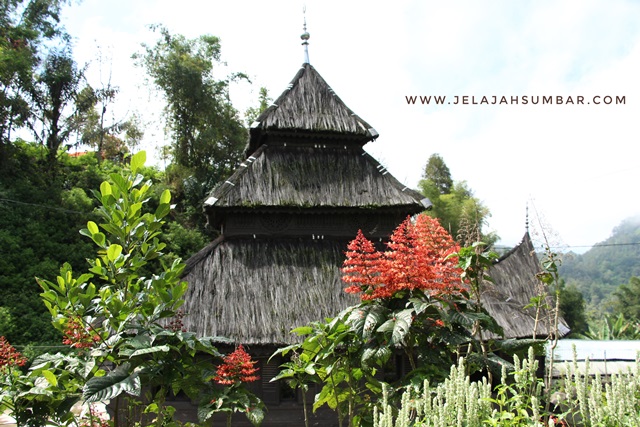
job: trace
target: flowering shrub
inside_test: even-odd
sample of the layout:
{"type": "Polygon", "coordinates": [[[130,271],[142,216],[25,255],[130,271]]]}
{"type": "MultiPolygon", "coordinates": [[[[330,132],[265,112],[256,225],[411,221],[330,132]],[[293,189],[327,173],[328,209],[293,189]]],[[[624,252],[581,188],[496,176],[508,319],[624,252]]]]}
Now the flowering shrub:
{"type": "Polygon", "coordinates": [[[63,333],[64,337],[62,343],[78,349],[84,349],[93,347],[96,343],[100,341],[100,335],[94,332],[92,333],[89,327],[84,326],[81,318],[77,316],[71,316],[66,321],[66,327],[63,333]]]}
{"type": "Polygon", "coordinates": [[[349,293],[361,293],[362,300],[368,300],[390,298],[396,293],[403,290],[421,290],[431,294],[442,293],[457,293],[463,289],[461,278],[462,271],[457,265],[457,259],[450,255],[458,251],[459,247],[440,225],[437,219],[424,215],[419,215],[413,222],[409,217],[397,227],[387,244],[388,250],[384,252],[377,251],[372,243],[359,231],[355,239],[349,243],[343,270],[343,282],[351,285],[344,290],[349,293]]]}
{"type": "Polygon", "coordinates": [[[276,354],[291,355],[292,362],[285,362],[277,378],[286,380],[298,387],[314,382],[322,384],[323,388],[316,396],[313,409],[326,405],[337,412],[339,420],[346,418],[349,425],[371,424],[373,408],[378,402],[384,385],[398,390],[412,383],[420,383],[426,378],[437,383],[444,379],[462,347],[465,353],[481,350],[481,346],[470,332],[475,325],[499,334],[499,328],[493,319],[468,296],[467,285],[463,279],[463,269],[458,266],[459,247],[436,219],[420,214],[415,219],[407,218],[391,235],[385,251],[378,250],[360,231],[348,245],[342,270],[347,292],[361,295],[361,304],[346,308],[333,319],[297,328],[293,332],[306,337],[302,343],[279,349],[276,354]],[[405,356],[410,368],[408,373],[395,377],[397,356],[405,356]]]}
{"type": "Polygon", "coordinates": [[[240,382],[251,382],[256,381],[261,378],[256,375],[258,368],[253,367],[258,361],[253,361],[248,353],[244,349],[242,345],[239,345],[235,351],[224,357],[223,362],[217,369],[217,374],[214,381],[222,385],[231,385],[240,382]]]}
{"type": "Polygon", "coordinates": [[[265,407],[262,401],[249,391],[244,388],[244,383],[253,382],[261,379],[257,374],[258,369],[254,365],[258,362],[251,359],[250,355],[246,352],[243,346],[239,345],[234,351],[223,358],[223,362],[216,368],[216,375],[211,379],[216,383],[225,387],[214,391],[212,399],[206,407],[201,407],[199,412],[203,421],[208,419],[217,413],[227,413],[227,426],[231,426],[233,412],[243,412],[253,425],[258,425],[263,421],[265,407]]]}
{"type": "Polygon", "coordinates": [[[25,365],[27,361],[26,357],[25,357],[19,352],[6,340],[4,336],[0,336],[0,372],[3,372],[7,369],[13,367],[21,367],[25,365]]]}

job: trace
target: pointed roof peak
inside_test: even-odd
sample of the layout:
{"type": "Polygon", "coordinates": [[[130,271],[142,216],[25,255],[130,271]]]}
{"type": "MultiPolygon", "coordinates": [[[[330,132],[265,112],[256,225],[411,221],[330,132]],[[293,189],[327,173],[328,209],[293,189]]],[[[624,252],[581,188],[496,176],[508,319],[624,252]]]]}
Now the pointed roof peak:
{"type": "Polygon", "coordinates": [[[251,153],[264,143],[268,135],[278,135],[298,138],[319,137],[326,139],[339,141],[348,145],[356,145],[361,146],[377,138],[378,134],[374,128],[348,108],[312,65],[305,61],[282,94],[259,116],[250,129],[250,141],[247,155],[251,153]]]}

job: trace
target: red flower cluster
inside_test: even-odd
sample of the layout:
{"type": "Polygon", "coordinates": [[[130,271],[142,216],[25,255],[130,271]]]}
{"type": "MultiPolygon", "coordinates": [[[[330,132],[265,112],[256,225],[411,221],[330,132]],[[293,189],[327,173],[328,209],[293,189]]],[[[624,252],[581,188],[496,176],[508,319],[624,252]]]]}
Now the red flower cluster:
{"type": "Polygon", "coordinates": [[[100,337],[98,334],[92,333],[84,326],[81,318],[77,317],[73,317],[67,320],[66,327],[62,344],[69,345],[74,348],[91,348],[96,342],[100,341],[100,337]]]}
{"type": "Polygon", "coordinates": [[[6,340],[4,336],[0,336],[0,371],[4,371],[8,367],[16,366],[21,367],[25,365],[28,360],[19,352],[6,340]]]}
{"type": "Polygon", "coordinates": [[[396,228],[387,244],[388,250],[384,252],[377,251],[372,243],[359,231],[355,239],[348,244],[347,258],[342,269],[344,282],[351,285],[344,290],[349,293],[362,293],[361,298],[365,300],[388,298],[398,291],[418,289],[425,291],[444,293],[459,292],[462,288],[461,269],[457,267],[456,257],[447,258],[450,254],[458,251],[459,247],[440,225],[437,219],[424,215],[419,215],[413,222],[409,217],[396,228]]]}
{"type": "Polygon", "coordinates": [[[217,374],[213,381],[223,385],[230,385],[239,382],[252,382],[261,378],[255,375],[258,369],[253,366],[258,362],[256,361],[252,361],[250,356],[244,349],[242,345],[241,345],[236,348],[236,350],[224,357],[223,362],[217,369],[217,374]]]}
{"type": "Polygon", "coordinates": [[[183,320],[184,316],[184,312],[185,311],[179,310],[175,313],[175,316],[173,320],[164,328],[173,332],[187,332],[186,328],[184,327],[183,320]]]}

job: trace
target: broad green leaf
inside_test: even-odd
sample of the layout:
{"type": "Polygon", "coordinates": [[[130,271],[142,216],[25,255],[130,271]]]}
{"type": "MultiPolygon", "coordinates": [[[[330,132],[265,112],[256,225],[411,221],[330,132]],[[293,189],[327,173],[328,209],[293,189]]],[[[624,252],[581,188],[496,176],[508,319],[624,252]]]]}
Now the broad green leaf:
{"type": "Polygon", "coordinates": [[[41,370],[41,375],[46,379],[49,384],[55,387],[57,386],[58,382],[56,376],[51,371],[47,370],[43,370],[42,372],[41,370]]]}
{"type": "Polygon", "coordinates": [[[169,190],[167,189],[165,189],[162,194],[160,198],[160,204],[169,204],[171,200],[171,194],[169,190]]]}
{"type": "Polygon", "coordinates": [[[135,174],[139,168],[140,169],[145,164],[146,160],[146,152],[144,151],[139,151],[139,152],[135,154],[131,157],[130,164],[130,168],[133,174],[135,174]]]}
{"type": "Polygon", "coordinates": [[[99,229],[96,223],[92,221],[88,221],[87,224],[87,228],[92,235],[98,233],[99,231],[99,229]]]}
{"type": "Polygon", "coordinates": [[[98,246],[103,247],[105,246],[106,240],[105,234],[98,232],[99,233],[92,234],[91,238],[98,246]]]}
{"type": "Polygon", "coordinates": [[[153,353],[160,352],[169,352],[170,348],[168,345],[164,345],[160,346],[156,346],[148,348],[136,350],[128,357],[132,358],[136,356],[153,353]]]}
{"type": "Polygon", "coordinates": [[[113,262],[121,255],[122,251],[122,246],[121,246],[117,244],[111,244],[107,250],[107,256],[109,260],[109,261],[113,262]]]}
{"type": "Polygon", "coordinates": [[[128,182],[125,178],[118,174],[114,173],[115,174],[110,174],[110,176],[119,191],[123,193],[127,193],[129,188],[128,182]]]}
{"type": "Polygon", "coordinates": [[[120,395],[124,392],[136,396],[140,395],[141,389],[141,382],[137,372],[128,372],[131,368],[129,364],[125,363],[106,375],[101,377],[94,377],[88,380],[83,389],[83,399],[89,403],[110,400],[120,395]]]}
{"type": "Polygon", "coordinates": [[[156,218],[160,219],[165,217],[170,211],[170,209],[171,209],[169,204],[160,204],[157,209],[155,213],[156,218]]]}
{"type": "Polygon", "coordinates": [[[128,218],[132,218],[139,212],[142,207],[142,203],[140,202],[132,204],[129,208],[128,218]]]}
{"type": "Polygon", "coordinates": [[[103,198],[112,194],[112,189],[110,183],[106,181],[104,181],[100,186],[100,191],[103,198]]]}

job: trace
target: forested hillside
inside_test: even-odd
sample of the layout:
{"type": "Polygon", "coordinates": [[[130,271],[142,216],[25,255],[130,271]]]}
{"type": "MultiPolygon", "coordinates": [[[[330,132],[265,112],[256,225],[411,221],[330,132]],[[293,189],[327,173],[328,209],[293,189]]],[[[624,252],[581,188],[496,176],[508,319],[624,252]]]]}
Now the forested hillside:
{"type": "Polygon", "coordinates": [[[640,277],[640,215],[625,220],[613,230],[611,237],[597,244],[591,249],[582,255],[576,254],[570,254],[566,256],[560,270],[561,275],[568,285],[575,285],[583,294],[587,302],[593,305],[597,305],[606,300],[620,285],[629,283],[630,277],[640,277]]]}

